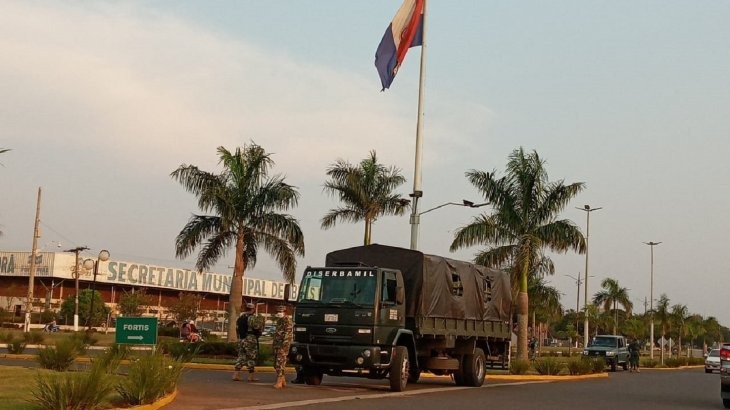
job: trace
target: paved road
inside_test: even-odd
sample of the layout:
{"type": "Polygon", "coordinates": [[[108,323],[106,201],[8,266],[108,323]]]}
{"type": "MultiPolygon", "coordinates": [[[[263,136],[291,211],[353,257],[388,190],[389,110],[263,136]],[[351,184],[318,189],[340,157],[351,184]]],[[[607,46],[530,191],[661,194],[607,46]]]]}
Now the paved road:
{"type": "Polygon", "coordinates": [[[404,393],[392,393],[388,391],[387,382],[362,379],[326,377],[321,387],[290,385],[281,392],[272,388],[273,374],[261,374],[259,383],[231,382],[229,372],[194,371],[187,374],[180,387],[180,393],[175,402],[164,408],[174,410],[209,409],[243,409],[250,408],[273,409],[281,408],[370,410],[374,408],[403,410],[404,406],[414,409],[457,409],[462,410],[492,408],[501,410],[520,409],[612,409],[630,410],[647,409],[723,409],[719,394],[719,375],[705,374],[702,369],[685,370],[645,370],[638,374],[626,372],[611,373],[608,378],[566,382],[510,382],[491,380],[481,388],[469,388],[457,387],[447,378],[429,378],[409,387],[404,393]],[[212,398],[207,390],[215,386],[216,395],[212,398]]]}

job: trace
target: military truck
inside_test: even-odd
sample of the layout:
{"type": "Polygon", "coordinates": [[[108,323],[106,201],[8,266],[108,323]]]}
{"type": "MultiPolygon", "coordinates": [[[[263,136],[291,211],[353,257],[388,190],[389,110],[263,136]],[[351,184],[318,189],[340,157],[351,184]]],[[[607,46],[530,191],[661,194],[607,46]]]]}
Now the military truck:
{"type": "Polygon", "coordinates": [[[599,357],[606,361],[606,365],[610,367],[611,371],[616,372],[618,364],[622,366],[623,370],[628,370],[629,360],[629,352],[625,337],[616,335],[596,335],[591,340],[583,352],[584,357],[593,358],[599,357]]]}
{"type": "Polygon", "coordinates": [[[509,322],[511,302],[510,280],[506,273],[476,265],[406,249],[381,245],[368,245],[330,252],[326,257],[325,267],[306,267],[299,290],[294,318],[294,338],[289,355],[290,363],[298,365],[306,384],[319,385],[324,375],[364,377],[389,380],[391,391],[404,391],[408,382],[417,382],[422,372],[430,372],[437,375],[452,375],[456,385],[479,387],[484,383],[487,361],[497,361],[508,367],[511,334],[509,322]]]}

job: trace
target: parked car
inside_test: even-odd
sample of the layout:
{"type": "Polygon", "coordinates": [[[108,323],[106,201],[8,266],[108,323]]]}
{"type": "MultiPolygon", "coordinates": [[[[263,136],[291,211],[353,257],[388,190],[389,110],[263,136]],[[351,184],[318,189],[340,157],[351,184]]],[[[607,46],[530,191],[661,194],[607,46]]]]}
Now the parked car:
{"type": "Polygon", "coordinates": [[[720,362],[720,349],[712,349],[707,355],[705,359],[705,373],[711,373],[715,370],[719,372],[721,363],[720,362]]]}

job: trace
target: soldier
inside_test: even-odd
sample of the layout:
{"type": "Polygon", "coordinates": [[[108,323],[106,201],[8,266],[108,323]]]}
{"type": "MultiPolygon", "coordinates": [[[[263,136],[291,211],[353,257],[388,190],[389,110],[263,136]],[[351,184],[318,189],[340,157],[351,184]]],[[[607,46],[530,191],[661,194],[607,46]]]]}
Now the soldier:
{"type": "Polygon", "coordinates": [[[237,334],[239,339],[238,352],[238,356],[234,368],[233,381],[240,381],[240,370],[245,365],[249,373],[248,381],[258,381],[254,375],[256,362],[258,355],[258,337],[260,334],[260,327],[257,332],[259,318],[254,315],[254,310],[255,306],[251,303],[245,305],[245,311],[238,318],[236,324],[237,334]]]}
{"type": "Polygon", "coordinates": [[[291,318],[285,314],[286,309],[286,305],[279,305],[277,309],[276,327],[273,336],[273,340],[272,344],[274,357],[274,367],[277,375],[277,379],[273,388],[280,389],[286,386],[286,381],[284,373],[293,332],[293,323],[291,318]]]}

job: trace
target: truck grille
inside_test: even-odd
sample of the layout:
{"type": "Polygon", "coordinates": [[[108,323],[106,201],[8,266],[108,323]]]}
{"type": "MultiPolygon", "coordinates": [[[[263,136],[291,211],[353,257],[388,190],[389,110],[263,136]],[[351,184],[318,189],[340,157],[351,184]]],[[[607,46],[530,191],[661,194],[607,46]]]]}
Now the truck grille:
{"type": "Polygon", "coordinates": [[[330,335],[311,335],[310,340],[311,338],[311,343],[324,344],[335,344],[350,343],[352,339],[352,336],[330,335]]]}
{"type": "Polygon", "coordinates": [[[588,354],[589,357],[605,357],[605,352],[601,351],[589,351],[588,354]]]}

